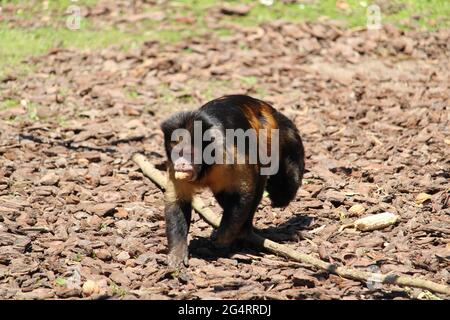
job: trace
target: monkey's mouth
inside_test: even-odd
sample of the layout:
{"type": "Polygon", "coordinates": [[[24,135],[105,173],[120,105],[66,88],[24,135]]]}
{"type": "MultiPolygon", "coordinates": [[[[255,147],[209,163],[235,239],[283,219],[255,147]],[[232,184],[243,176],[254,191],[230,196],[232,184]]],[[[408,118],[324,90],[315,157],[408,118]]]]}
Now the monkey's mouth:
{"type": "Polygon", "coordinates": [[[187,171],[182,170],[178,170],[174,172],[175,179],[179,180],[183,180],[192,181],[196,179],[196,175],[194,171],[190,170],[185,170],[187,171]]]}
{"type": "Polygon", "coordinates": [[[193,175],[192,171],[175,171],[175,179],[180,180],[184,180],[191,179],[193,175]]]}
{"type": "Polygon", "coordinates": [[[187,159],[183,157],[179,157],[181,158],[176,159],[173,164],[174,170],[174,175],[175,179],[180,180],[184,180],[191,181],[196,179],[198,170],[196,165],[191,162],[187,159]]]}

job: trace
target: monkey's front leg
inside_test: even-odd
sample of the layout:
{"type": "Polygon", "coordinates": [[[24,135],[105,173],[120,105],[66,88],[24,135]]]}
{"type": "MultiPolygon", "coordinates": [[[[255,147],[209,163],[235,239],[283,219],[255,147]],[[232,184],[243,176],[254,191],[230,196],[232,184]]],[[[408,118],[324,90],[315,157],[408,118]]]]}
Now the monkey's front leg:
{"type": "Polygon", "coordinates": [[[191,203],[178,201],[171,203],[166,203],[165,209],[166,229],[166,235],[167,235],[169,251],[168,260],[169,267],[178,268],[183,264],[187,266],[188,262],[188,241],[187,243],[192,208],[191,203]]]}

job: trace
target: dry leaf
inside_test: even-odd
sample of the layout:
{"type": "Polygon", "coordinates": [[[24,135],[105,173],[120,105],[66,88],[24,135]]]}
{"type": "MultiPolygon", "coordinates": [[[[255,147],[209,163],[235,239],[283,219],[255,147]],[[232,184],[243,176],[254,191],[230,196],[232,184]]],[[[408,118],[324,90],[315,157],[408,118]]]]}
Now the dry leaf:
{"type": "Polygon", "coordinates": [[[378,214],[361,218],[351,223],[344,225],[339,228],[339,233],[346,228],[353,227],[361,231],[371,231],[384,228],[394,224],[399,220],[399,216],[389,212],[386,212],[378,214]]]}
{"type": "Polygon", "coordinates": [[[348,1],[342,0],[338,0],[336,3],[336,8],[340,10],[344,10],[344,11],[349,9],[350,7],[348,3],[346,2],[348,1]]]}
{"type": "Polygon", "coordinates": [[[88,296],[90,296],[94,294],[98,294],[100,292],[100,288],[96,281],[91,280],[87,280],[83,285],[82,289],[83,295],[88,296]]]}
{"type": "Polygon", "coordinates": [[[358,215],[359,216],[365,212],[365,207],[363,205],[359,204],[354,204],[348,211],[348,212],[354,215],[358,215]]]}
{"type": "Polygon", "coordinates": [[[385,212],[383,213],[374,215],[366,217],[356,220],[353,224],[358,230],[363,231],[370,231],[384,228],[394,224],[399,220],[399,216],[389,212],[385,212]]]}
{"type": "Polygon", "coordinates": [[[431,200],[431,195],[430,195],[426,193],[419,193],[416,198],[415,202],[419,205],[424,203],[425,202],[429,200],[431,200]]]}

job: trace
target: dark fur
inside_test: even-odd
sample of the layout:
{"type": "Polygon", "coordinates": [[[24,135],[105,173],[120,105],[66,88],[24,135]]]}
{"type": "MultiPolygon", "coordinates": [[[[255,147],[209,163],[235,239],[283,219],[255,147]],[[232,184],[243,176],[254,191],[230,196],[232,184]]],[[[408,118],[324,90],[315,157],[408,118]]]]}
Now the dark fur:
{"type": "Polygon", "coordinates": [[[196,111],[179,113],[164,121],[161,126],[165,140],[165,147],[169,163],[169,180],[165,196],[166,231],[169,244],[169,262],[173,267],[187,262],[187,236],[190,222],[191,202],[194,193],[203,188],[210,188],[224,211],[222,221],[217,233],[216,242],[221,245],[229,245],[235,240],[246,236],[252,229],[252,219],[266,187],[274,207],[283,207],[289,204],[295,197],[302,180],[304,169],[304,151],[302,142],[297,129],[290,120],[265,102],[243,95],[232,95],[223,97],[209,102],[196,111]],[[174,179],[173,165],[170,160],[171,148],[170,138],[174,129],[181,128],[193,128],[192,123],[196,120],[202,121],[203,131],[214,126],[222,130],[229,129],[244,129],[257,128],[279,129],[280,162],[278,172],[271,176],[263,176],[259,174],[260,164],[231,165],[220,164],[210,165],[201,164],[198,169],[198,175],[195,181],[181,181],[174,179]]]}

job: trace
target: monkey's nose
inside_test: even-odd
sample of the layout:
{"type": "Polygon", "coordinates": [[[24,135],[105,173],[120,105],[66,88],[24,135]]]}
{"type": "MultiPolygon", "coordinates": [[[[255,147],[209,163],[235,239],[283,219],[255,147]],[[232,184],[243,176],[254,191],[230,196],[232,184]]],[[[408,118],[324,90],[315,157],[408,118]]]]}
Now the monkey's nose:
{"type": "Polygon", "coordinates": [[[177,171],[189,171],[193,168],[192,167],[189,163],[185,162],[180,163],[177,167],[177,171]]]}
{"type": "Polygon", "coordinates": [[[180,158],[179,158],[175,161],[174,166],[175,171],[191,171],[193,170],[193,166],[191,162],[186,159],[182,157],[180,158]]]}

